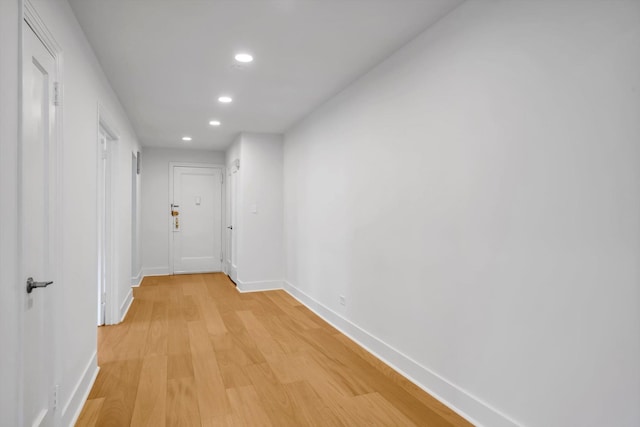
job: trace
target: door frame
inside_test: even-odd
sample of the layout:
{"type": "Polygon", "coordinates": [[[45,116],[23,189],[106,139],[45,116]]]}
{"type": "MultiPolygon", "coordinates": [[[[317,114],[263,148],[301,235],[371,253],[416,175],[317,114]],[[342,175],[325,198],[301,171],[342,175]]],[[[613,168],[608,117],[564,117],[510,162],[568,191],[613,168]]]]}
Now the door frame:
{"type": "Polygon", "coordinates": [[[234,247],[237,255],[238,235],[238,195],[240,160],[236,158],[231,161],[227,166],[227,179],[225,187],[227,204],[225,217],[226,221],[225,228],[232,227],[231,233],[225,232],[226,254],[224,263],[225,273],[235,284],[237,280],[237,259],[233,259],[234,247]],[[232,181],[234,185],[232,188],[232,181]]]}
{"type": "Polygon", "coordinates": [[[132,158],[131,173],[131,274],[130,272],[132,286],[137,286],[140,275],[140,267],[139,252],[140,242],[138,237],[139,235],[139,224],[138,220],[139,216],[139,203],[140,193],[139,189],[140,177],[140,151],[131,151],[132,158]]]}
{"type": "MultiPolygon", "coordinates": [[[[97,254],[106,247],[110,249],[106,253],[107,259],[106,263],[108,272],[105,292],[106,297],[104,325],[112,325],[120,322],[118,303],[117,268],[115,250],[118,244],[117,232],[118,226],[116,211],[118,213],[117,180],[117,161],[119,133],[112,123],[111,117],[99,102],[97,108],[96,143],[97,181],[96,222],[98,227],[97,244],[97,254]],[[109,204],[102,213],[101,209],[100,195],[104,184],[102,180],[102,160],[100,150],[101,128],[106,133],[110,146],[108,168],[105,173],[109,191],[109,204]],[[100,231],[103,221],[108,221],[110,232],[104,237],[100,231]],[[103,218],[103,214],[109,216],[103,218]]],[[[98,312],[96,317],[99,317],[100,308],[98,304],[98,312]]],[[[100,285],[100,279],[98,275],[98,289],[100,285]]],[[[100,303],[100,294],[96,302],[100,303]]]]}
{"type": "MultiPolygon", "coordinates": [[[[168,236],[169,255],[168,272],[171,276],[175,274],[173,257],[174,253],[173,234],[172,228],[173,222],[170,211],[174,196],[174,167],[210,168],[219,170],[223,180],[225,175],[225,166],[220,164],[208,163],[180,162],[169,162],[169,166],[168,170],[169,176],[169,188],[167,204],[168,209],[166,212],[168,236]]],[[[226,200],[225,186],[223,181],[221,188],[221,239],[220,246],[224,260],[224,231],[226,200]]],[[[223,265],[224,261],[220,263],[223,265]]]]}
{"type": "MultiPolygon", "coordinates": [[[[51,279],[56,285],[51,294],[52,329],[54,334],[56,329],[56,309],[59,305],[60,293],[64,287],[64,281],[62,265],[63,259],[62,237],[64,234],[62,217],[63,195],[62,189],[63,153],[63,84],[64,80],[63,67],[63,51],[30,1],[22,0],[20,4],[19,45],[18,72],[19,79],[18,100],[18,176],[17,180],[18,188],[17,200],[18,220],[17,228],[18,244],[17,252],[19,279],[17,296],[18,300],[18,351],[19,356],[17,366],[19,382],[18,387],[18,417],[20,426],[24,424],[24,342],[24,313],[23,308],[27,300],[24,278],[26,277],[24,269],[24,260],[22,256],[22,220],[24,216],[22,210],[22,190],[23,186],[22,173],[22,147],[24,142],[23,125],[24,127],[23,103],[24,89],[23,84],[24,32],[27,27],[31,29],[54,58],[57,89],[57,96],[55,100],[55,108],[54,129],[51,136],[51,145],[53,149],[49,152],[55,169],[53,173],[51,225],[53,224],[52,242],[53,250],[51,262],[51,279]]],[[[49,393],[51,410],[53,410],[52,419],[55,426],[63,416],[60,403],[53,400],[59,362],[58,350],[51,347],[51,381],[49,393]]],[[[50,341],[55,343],[55,338],[50,341]]]]}

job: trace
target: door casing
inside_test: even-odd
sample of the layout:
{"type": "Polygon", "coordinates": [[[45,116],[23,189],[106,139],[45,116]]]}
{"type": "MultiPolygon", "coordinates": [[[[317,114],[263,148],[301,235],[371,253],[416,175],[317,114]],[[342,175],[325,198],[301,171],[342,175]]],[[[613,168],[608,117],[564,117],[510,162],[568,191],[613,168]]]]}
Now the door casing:
{"type": "Polygon", "coordinates": [[[227,180],[226,184],[227,198],[226,221],[225,226],[227,227],[225,231],[226,249],[225,260],[224,264],[225,268],[225,272],[235,284],[237,281],[237,252],[239,227],[238,214],[238,206],[237,199],[238,195],[239,173],[239,159],[235,159],[227,166],[227,180]]]}
{"type": "Polygon", "coordinates": [[[99,257],[98,266],[102,261],[99,255],[104,252],[106,259],[105,265],[107,278],[105,290],[106,296],[104,316],[104,323],[101,323],[99,305],[101,300],[100,291],[100,282],[101,278],[98,273],[98,324],[111,325],[119,323],[118,295],[116,259],[116,254],[115,250],[118,246],[117,232],[118,226],[116,213],[118,208],[117,163],[119,135],[104,107],[98,104],[96,141],[97,147],[97,183],[98,193],[96,203],[96,222],[98,229],[97,253],[99,257]],[[101,137],[103,131],[107,138],[109,158],[104,166],[100,148],[101,137]],[[107,198],[102,193],[103,189],[107,189],[108,193],[107,198]],[[106,206],[101,203],[101,198],[107,201],[106,206]],[[102,232],[106,223],[107,227],[106,233],[102,232]],[[103,175],[103,166],[107,167],[103,175]]]}

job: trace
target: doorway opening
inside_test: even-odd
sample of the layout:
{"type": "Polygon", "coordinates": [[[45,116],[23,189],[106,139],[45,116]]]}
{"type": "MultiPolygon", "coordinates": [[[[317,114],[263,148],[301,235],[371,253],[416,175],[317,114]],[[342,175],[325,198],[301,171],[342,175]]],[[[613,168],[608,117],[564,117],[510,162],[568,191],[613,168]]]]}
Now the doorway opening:
{"type": "Polygon", "coordinates": [[[97,322],[98,326],[118,323],[117,313],[114,313],[116,298],[114,251],[115,247],[115,213],[116,187],[114,183],[114,159],[116,158],[117,136],[104,120],[100,116],[98,135],[98,198],[98,287],[98,299],[97,322]]]}
{"type": "Polygon", "coordinates": [[[138,253],[138,175],[140,171],[140,152],[136,153],[132,153],[131,174],[131,271],[132,285],[136,285],[139,278],[138,253]]]}

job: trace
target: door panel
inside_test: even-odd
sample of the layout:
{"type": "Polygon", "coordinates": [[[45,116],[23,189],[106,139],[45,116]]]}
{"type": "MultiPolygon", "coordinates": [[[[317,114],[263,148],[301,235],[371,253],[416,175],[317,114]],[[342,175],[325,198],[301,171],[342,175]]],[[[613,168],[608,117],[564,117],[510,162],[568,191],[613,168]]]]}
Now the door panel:
{"type": "MultiPolygon", "coordinates": [[[[109,139],[104,128],[99,126],[98,167],[98,272],[98,326],[107,324],[107,299],[108,291],[112,283],[111,257],[112,251],[112,232],[111,221],[112,217],[110,213],[112,206],[111,183],[111,156],[109,139]]],[[[108,319],[112,322],[114,319],[108,319]]]]}
{"type": "Polygon", "coordinates": [[[237,230],[238,226],[237,215],[237,202],[238,172],[237,168],[232,168],[229,177],[229,183],[228,187],[229,191],[229,223],[227,229],[227,235],[228,249],[227,253],[228,263],[228,274],[232,281],[237,284],[237,230]]]}
{"type": "Polygon", "coordinates": [[[47,426],[52,424],[51,396],[53,383],[52,360],[53,344],[52,287],[35,288],[31,293],[26,293],[26,281],[29,276],[36,281],[54,281],[53,261],[54,233],[53,221],[54,215],[55,166],[54,157],[55,141],[54,137],[55,111],[53,104],[53,85],[55,77],[55,60],[33,32],[25,23],[23,42],[23,135],[21,146],[20,180],[21,251],[22,275],[25,282],[25,295],[23,310],[23,343],[24,425],[47,426]]]}
{"type": "Polygon", "coordinates": [[[221,173],[219,169],[203,167],[173,167],[173,202],[174,206],[173,211],[178,213],[171,221],[173,244],[173,273],[188,273],[222,271],[221,248],[222,203],[221,173]]]}

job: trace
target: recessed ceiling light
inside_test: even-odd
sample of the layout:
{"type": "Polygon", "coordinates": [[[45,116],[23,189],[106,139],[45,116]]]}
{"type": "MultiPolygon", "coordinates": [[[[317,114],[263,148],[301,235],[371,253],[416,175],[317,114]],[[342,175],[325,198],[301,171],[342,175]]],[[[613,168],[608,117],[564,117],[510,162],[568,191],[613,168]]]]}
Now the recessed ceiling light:
{"type": "Polygon", "coordinates": [[[212,126],[220,126],[221,124],[221,122],[217,120],[212,120],[208,123],[212,126]]]}
{"type": "Polygon", "coordinates": [[[236,61],[244,63],[248,63],[253,61],[253,56],[249,54],[245,53],[239,53],[235,55],[235,59],[236,61]]]}
{"type": "Polygon", "coordinates": [[[228,96],[220,96],[218,99],[219,102],[224,103],[230,103],[232,102],[232,98],[228,96]]]}
{"type": "Polygon", "coordinates": [[[193,138],[189,136],[186,136],[182,137],[182,140],[185,141],[191,141],[192,139],[193,138]]]}

